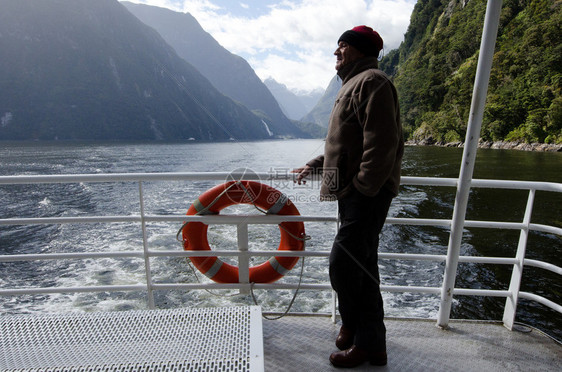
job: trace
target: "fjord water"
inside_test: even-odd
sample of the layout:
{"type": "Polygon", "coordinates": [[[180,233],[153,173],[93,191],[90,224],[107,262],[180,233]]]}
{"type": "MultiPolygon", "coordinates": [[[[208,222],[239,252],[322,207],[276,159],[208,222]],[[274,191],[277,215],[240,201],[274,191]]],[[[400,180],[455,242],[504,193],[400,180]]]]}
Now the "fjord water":
{"type": "MultiPolygon", "coordinates": [[[[283,175],[323,151],[323,140],[285,140],[278,141],[211,143],[3,143],[0,147],[0,175],[159,172],[228,172],[242,168],[283,175]]],[[[138,214],[138,184],[125,183],[88,183],[57,185],[0,186],[0,218],[27,217],[138,214]]],[[[142,250],[142,237],[139,225],[115,224],[8,226],[0,226],[0,254],[138,250],[142,250]]],[[[130,284],[145,283],[143,260],[132,259],[70,260],[52,262],[17,262],[0,264],[0,288],[31,287],[39,284],[53,286],[130,284]]],[[[562,154],[483,149],[477,155],[474,178],[562,182],[562,154]]],[[[58,311],[122,310],[147,307],[145,293],[123,292],[0,297],[1,314],[58,311]]],[[[404,186],[391,206],[390,216],[451,219],[455,190],[449,187],[404,186]]],[[[427,227],[386,225],[381,238],[380,252],[446,254],[449,229],[427,227]]],[[[472,189],[466,219],[521,222],[528,194],[523,191],[472,189]]],[[[149,182],[144,185],[146,213],[151,214],[182,215],[197,196],[218,182],[149,182]]],[[[458,177],[462,152],[460,148],[406,147],[403,176],[458,177]]],[[[440,286],[445,265],[437,262],[380,259],[382,285],[440,286]]],[[[460,254],[514,258],[520,231],[508,230],[466,229],[460,254]]],[[[254,303],[251,296],[224,291],[207,292],[163,291],[156,293],[156,307],[229,305],[254,303]]],[[[460,288],[507,289],[511,273],[510,265],[460,264],[455,285],[460,288]]],[[[436,317],[439,301],[438,296],[409,293],[384,293],[386,316],[436,317]]],[[[336,203],[318,202],[318,184],[296,185],[287,180],[269,181],[293,200],[302,215],[335,215],[336,203]]],[[[505,298],[456,296],[452,312],[452,318],[501,319],[505,298]]],[[[562,340],[562,316],[538,303],[522,300],[519,305],[516,320],[533,325],[562,340]]],[[[157,258],[150,260],[155,282],[177,283],[203,281],[207,279],[191,270],[185,259],[157,258]]],[[[559,277],[544,270],[527,267],[524,271],[522,289],[560,302],[562,287],[559,277]]],[[[530,236],[527,257],[562,266],[562,246],[560,236],[533,232],[530,236]]],[[[562,227],[561,213],[562,195],[537,191],[532,221],[562,227]]],[[[181,243],[175,240],[179,224],[158,222],[148,224],[149,249],[182,250],[181,243]]],[[[292,311],[329,312],[331,304],[330,292],[300,291],[293,306],[292,311]]],[[[333,223],[307,223],[307,250],[329,250],[335,230],[333,223]]],[[[276,226],[250,226],[250,249],[277,249],[279,234],[276,226]]],[[[255,291],[257,301],[267,311],[284,311],[295,292],[287,290],[282,292],[255,291]]],[[[208,235],[213,249],[233,249],[236,245],[234,228],[230,226],[210,226],[208,235]]],[[[311,258],[305,260],[302,283],[327,282],[327,263],[325,259],[311,258]]],[[[300,262],[283,280],[294,283],[299,282],[300,262]]],[[[254,213],[251,207],[238,206],[229,208],[223,213],[254,213]]]]}

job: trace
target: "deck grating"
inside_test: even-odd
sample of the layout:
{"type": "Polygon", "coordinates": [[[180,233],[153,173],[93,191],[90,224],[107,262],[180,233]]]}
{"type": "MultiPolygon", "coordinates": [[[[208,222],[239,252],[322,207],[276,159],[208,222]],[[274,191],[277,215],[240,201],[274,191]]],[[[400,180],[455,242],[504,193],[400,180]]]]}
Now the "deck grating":
{"type": "MultiPolygon", "coordinates": [[[[507,330],[501,323],[472,321],[451,321],[449,330],[438,329],[435,320],[389,319],[385,321],[387,329],[387,341],[388,365],[384,367],[371,366],[367,363],[352,370],[355,371],[479,371],[560,371],[562,360],[562,346],[541,332],[531,328],[523,327],[524,332],[507,330]]],[[[330,353],[337,350],[333,343],[340,328],[327,317],[297,316],[287,316],[278,320],[263,320],[265,370],[269,372],[278,371],[323,371],[342,371],[330,365],[328,358],[330,353]]]]}
{"type": "Polygon", "coordinates": [[[180,372],[221,371],[238,372],[263,371],[263,351],[261,310],[258,306],[242,307],[185,308],[164,310],[148,310],[113,312],[71,313],[6,316],[0,318],[0,371],[67,372],[180,372]]]}

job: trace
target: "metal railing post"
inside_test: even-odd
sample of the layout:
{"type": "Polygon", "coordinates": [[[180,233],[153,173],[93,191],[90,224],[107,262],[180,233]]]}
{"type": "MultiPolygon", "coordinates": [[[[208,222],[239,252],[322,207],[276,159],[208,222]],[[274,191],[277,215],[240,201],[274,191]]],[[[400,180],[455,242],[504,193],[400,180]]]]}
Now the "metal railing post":
{"type": "Polygon", "coordinates": [[[139,196],[140,214],[142,231],[143,247],[143,252],[145,264],[145,271],[147,291],[148,301],[148,305],[151,310],[155,307],[153,290],[152,285],[150,262],[148,246],[146,228],[143,191],[142,181],[138,181],[139,189],[139,196]]]}
{"type": "MultiPolygon", "coordinates": [[[[239,283],[249,283],[249,265],[250,255],[248,251],[248,223],[237,224],[237,241],[238,249],[240,253],[238,260],[239,278],[239,283]]],[[[250,290],[242,288],[239,290],[240,294],[248,294],[250,290]]]]}
{"type": "Polygon", "coordinates": [[[523,222],[525,226],[521,230],[516,255],[517,263],[513,265],[512,274],[509,287],[509,295],[506,299],[504,310],[503,319],[504,326],[509,329],[512,330],[515,319],[517,305],[519,294],[520,286],[522,278],[525,255],[528,238],[535,193],[535,190],[531,189],[529,194],[523,222]]]}
{"type": "Polygon", "coordinates": [[[461,244],[468,200],[470,190],[483,116],[498,28],[502,0],[489,0],[487,6],[476,74],[464,148],[454,208],[442,289],[437,326],[447,329],[449,321],[461,244]]]}

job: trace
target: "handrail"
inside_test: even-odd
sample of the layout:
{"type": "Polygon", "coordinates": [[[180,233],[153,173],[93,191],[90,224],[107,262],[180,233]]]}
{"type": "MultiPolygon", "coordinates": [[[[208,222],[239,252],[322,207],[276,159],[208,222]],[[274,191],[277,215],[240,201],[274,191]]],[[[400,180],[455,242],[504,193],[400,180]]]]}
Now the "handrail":
{"type": "MultiPolygon", "coordinates": [[[[220,172],[206,172],[188,173],[127,173],[103,174],[45,175],[0,176],[0,185],[100,182],[136,182],[139,186],[139,214],[134,215],[16,218],[0,218],[0,226],[16,225],[109,223],[113,222],[140,223],[143,229],[143,250],[131,251],[21,254],[0,254],[0,262],[111,258],[136,258],[145,260],[146,284],[35,288],[0,288],[0,296],[43,293],[66,293],[120,291],[147,291],[150,308],[154,306],[152,292],[156,290],[182,289],[187,290],[210,289],[236,289],[247,292],[250,288],[263,289],[295,289],[299,285],[290,283],[256,284],[245,283],[229,284],[207,283],[153,283],[151,278],[150,257],[174,257],[231,256],[248,258],[252,256],[266,257],[279,256],[306,257],[329,257],[329,251],[247,251],[242,254],[239,250],[229,251],[190,251],[152,250],[148,248],[144,227],[147,222],[177,222],[196,221],[208,224],[227,224],[241,226],[256,224],[278,224],[285,221],[337,223],[337,217],[305,215],[298,216],[264,215],[146,215],[143,206],[144,201],[142,183],[150,181],[223,181],[228,178],[234,179],[238,176],[245,179],[262,180],[292,180],[292,176],[280,178],[270,173],[241,174],[220,172]]],[[[526,190],[531,194],[525,215],[529,217],[533,207],[532,197],[536,191],[562,192],[562,184],[546,182],[472,179],[470,187],[526,190]]],[[[488,290],[461,288],[454,288],[453,295],[467,295],[505,297],[508,302],[519,297],[535,301],[562,313],[562,306],[539,295],[519,291],[519,284],[512,288],[513,281],[522,279],[512,279],[509,290],[488,290]]],[[[484,257],[460,256],[457,262],[512,265],[520,271],[523,266],[531,266],[543,269],[562,275],[562,268],[550,263],[524,258],[518,250],[518,257],[484,257]]],[[[526,234],[530,231],[538,231],[562,236],[562,228],[541,224],[534,224],[528,219],[521,222],[484,221],[464,220],[464,227],[520,230],[526,234]]],[[[410,218],[389,217],[386,223],[394,225],[429,226],[451,229],[452,219],[410,218]]],[[[404,176],[401,180],[402,186],[421,186],[458,187],[458,179],[451,178],[417,177],[404,176]]],[[[445,262],[448,255],[379,252],[380,260],[413,260],[445,262]]],[[[442,287],[396,286],[381,286],[381,290],[391,292],[407,292],[443,295],[442,287]]],[[[301,283],[300,289],[331,290],[330,285],[301,283]]],[[[509,326],[515,317],[514,313],[504,314],[504,323],[509,326]]],[[[524,252],[526,240],[521,238],[520,243],[524,252]]]]}
{"type": "MultiPolygon", "coordinates": [[[[183,215],[179,216],[170,215],[166,216],[146,215],[143,219],[148,222],[182,221],[203,222],[207,224],[238,224],[238,219],[243,218],[250,224],[278,224],[282,222],[337,222],[337,217],[317,216],[261,216],[249,215],[227,216],[201,216],[197,215],[187,216],[183,215]]],[[[70,217],[50,217],[28,218],[14,218],[0,219],[0,226],[7,225],[63,224],[86,223],[134,222],[141,222],[141,215],[128,215],[130,216],[70,217]]],[[[388,224],[420,226],[450,227],[452,220],[444,219],[396,218],[390,217],[386,220],[388,224]]],[[[474,227],[498,229],[521,229],[524,224],[516,222],[507,222],[485,221],[466,220],[464,227],[474,227]]],[[[529,224],[529,230],[562,235],[562,228],[540,224],[529,224]]]]}
{"type": "MultiPolygon", "coordinates": [[[[278,175],[266,172],[247,173],[241,172],[158,172],[156,173],[121,173],[87,174],[31,175],[0,176],[0,185],[31,184],[66,183],[95,182],[168,181],[189,181],[206,180],[223,181],[227,179],[268,180],[292,180],[296,176],[292,174],[284,175],[278,175]]],[[[530,189],[545,191],[562,192],[562,184],[550,182],[506,180],[472,179],[471,183],[473,187],[529,190],[530,189]]],[[[401,185],[420,186],[451,186],[456,187],[458,182],[457,178],[401,176],[401,185]]]]}

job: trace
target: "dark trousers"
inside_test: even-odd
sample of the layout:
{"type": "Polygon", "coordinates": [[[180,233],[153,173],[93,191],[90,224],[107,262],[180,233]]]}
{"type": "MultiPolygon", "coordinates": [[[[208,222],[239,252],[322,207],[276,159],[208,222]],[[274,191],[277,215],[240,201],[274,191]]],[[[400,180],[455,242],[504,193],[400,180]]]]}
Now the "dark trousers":
{"type": "Polygon", "coordinates": [[[338,201],[339,212],[341,224],[335,239],[330,256],[329,271],[332,288],[337,292],[339,309],[343,324],[347,328],[355,332],[355,346],[376,351],[386,351],[386,330],[383,320],[384,313],[382,297],[380,291],[380,281],[378,265],[378,252],[379,236],[385,221],[394,194],[383,188],[375,197],[368,197],[353,189],[352,193],[338,201]]]}

